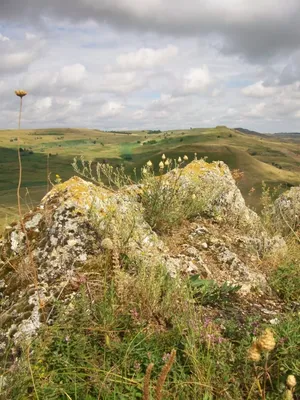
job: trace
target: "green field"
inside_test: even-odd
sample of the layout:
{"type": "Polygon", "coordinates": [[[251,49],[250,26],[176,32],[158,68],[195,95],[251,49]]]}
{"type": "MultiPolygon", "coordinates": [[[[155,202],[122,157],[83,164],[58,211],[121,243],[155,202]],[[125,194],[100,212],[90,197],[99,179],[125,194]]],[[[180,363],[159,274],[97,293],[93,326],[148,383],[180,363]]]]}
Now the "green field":
{"type": "Polygon", "coordinates": [[[282,184],[284,188],[300,183],[300,138],[286,140],[276,137],[263,137],[241,133],[224,127],[204,129],[175,130],[149,135],[147,131],[133,131],[129,133],[115,133],[89,129],[68,129],[16,130],[0,130],[0,225],[4,226],[16,218],[16,190],[19,172],[17,158],[18,136],[20,141],[23,168],[22,193],[24,211],[33,208],[47,192],[47,159],[53,181],[58,173],[64,181],[74,174],[71,164],[75,156],[84,155],[85,159],[106,160],[114,165],[124,164],[129,173],[134,167],[141,168],[150,158],[154,164],[158,164],[163,153],[172,158],[187,154],[192,160],[196,151],[199,157],[207,157],[208,161],[223,160],[233,169],[241,169],[244,173],[244,178],[238,183],[248,203],[253,207],[259,208],[259,199],[262,180],[271,186],[282,184]],[[248,192],[253,186],[256,190],[253,195],[249,197],[248,192]]]}

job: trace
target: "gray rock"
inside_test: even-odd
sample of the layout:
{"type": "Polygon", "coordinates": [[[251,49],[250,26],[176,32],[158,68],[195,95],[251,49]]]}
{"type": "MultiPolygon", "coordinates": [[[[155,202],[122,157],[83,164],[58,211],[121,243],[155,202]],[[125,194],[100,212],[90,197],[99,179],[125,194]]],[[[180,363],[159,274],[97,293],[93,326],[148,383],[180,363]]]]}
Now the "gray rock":
{"type": "Polygon", "coordinates": [[[275,231],[281,234],[286,235],[292,232],[296,232],[300,230],[300,186],[294,187],[284,193],[274,202],[274,206],[269,210],[272,216],[272,223],[274,227],[275,231]]]}

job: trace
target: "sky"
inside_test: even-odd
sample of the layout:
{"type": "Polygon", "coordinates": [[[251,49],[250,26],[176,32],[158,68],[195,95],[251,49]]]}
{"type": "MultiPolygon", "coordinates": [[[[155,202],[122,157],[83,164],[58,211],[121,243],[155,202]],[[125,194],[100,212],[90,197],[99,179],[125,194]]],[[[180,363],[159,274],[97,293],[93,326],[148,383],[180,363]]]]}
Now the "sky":
{"type": "Polygon", "coordinates": [[[22,128],[65,127],[85,127],[109,130],[158,129],[164,130],[223,125],[230,127],[242,127],[263,132],[300,131],[300,0],[295,0],[50,0],[0,0],[0,129],[17,128],[19,99],[13,92],[17,89],[27,90],[28,95],[24,98],[22,128]]]}

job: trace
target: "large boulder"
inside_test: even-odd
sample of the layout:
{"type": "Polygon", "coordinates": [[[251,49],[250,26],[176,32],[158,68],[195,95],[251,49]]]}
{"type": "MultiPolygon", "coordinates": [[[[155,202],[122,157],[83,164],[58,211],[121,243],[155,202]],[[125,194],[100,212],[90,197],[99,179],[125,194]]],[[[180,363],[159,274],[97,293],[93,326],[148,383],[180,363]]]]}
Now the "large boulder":
{"type": "MultiPolygon", "coordinates": [[[[196,189],[200,196],[204,196],[206,214],[210,217],[216,216],[224,219],[230,223],[240,226],[246,230],[262,231],[260,219],[257,214],[246,206],[245,201],[232,176],[229,168],[224,162],[220,161],[208,163],[203,160],[199,160],[191,163],[184,168],[181,178],[183,187],[188,186],[195,185],[196,189]]],[[[177,169],[174,173],[180,173],[177,169]]]]}

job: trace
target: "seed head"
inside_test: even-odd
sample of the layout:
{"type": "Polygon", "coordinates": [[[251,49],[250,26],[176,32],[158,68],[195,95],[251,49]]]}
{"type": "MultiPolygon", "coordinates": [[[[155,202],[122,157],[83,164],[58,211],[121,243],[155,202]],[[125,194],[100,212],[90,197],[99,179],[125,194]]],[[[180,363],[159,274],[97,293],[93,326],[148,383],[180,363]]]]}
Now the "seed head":
{"type": "Polygon", "coordinates": [[[258,347],[257,342],[254,342],[251,346],[249,350],[248,351],[248,359],[254,362],[256,362],[260,361],[261,357],[261,355],[258,347]]]}
{"type": "Polygon", "coordinates": [[[27,92],[23,90],[15,90],[15,94],[19,97],[21,98],[27,95],[27,92]]]}
{"type": "Polygon", "coordinates": [[[297,383],[296,379],[294,375],[288,375],[286,382],[287,385],[289,389],[293,389],[296,385],[297,383]]]}
{"type": "Polygon", "coordinates": [[[159,164],[159,168],[162,169],[164,168],[164,163],[161,161],[159,164]]]}
{"type": "Polygon", "coordinates": [[[272,351],[275,347],[276,344],[273,333],[268,327],[259,338],[257,343],[260,349],[267,352],[272,351]]]}
{"type": "Polygon", "coordinates": [[[194,159],[197,160],[197,153],[194,153],[194,159]]]}
{"type": "Polygon", "coordinates": [[[150,160],[147,162],[147,166],[150,168],[151,168],[153,164],[152,163],[150,160]]]}
{"type": "Polygon", "coordinates": [[[147,169],[144,167],[142,170],[142,172],[144,175],[147,174],[147,169]]]}
{"type": "Polygon", "coordinates": [[[188,161],[188,156],[186,155],[184,155],[183,159],[184,161],[188,161]]]}
{"type": "Polygon", "coordinates": [[[178,158],[178,163],[181,163],[182,161],[181,157],[178,158]]]}
{"type": "Polygon", "coordinates": [[[167,159],[165,162],[165,166],[169,166],[170,164],[169,160],[167,159]]]}
{"type": "Polygon", "coordinates": [[[164,153],[162,156],[162,160],[166,160],[166,157],[164,153]]]}

